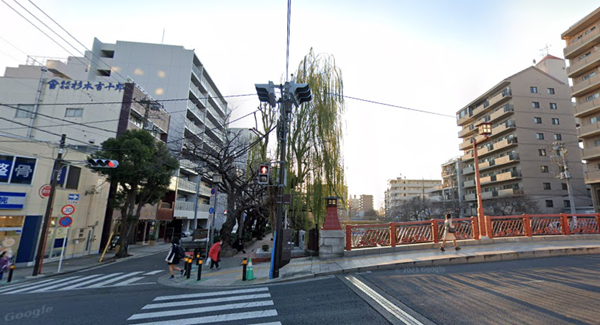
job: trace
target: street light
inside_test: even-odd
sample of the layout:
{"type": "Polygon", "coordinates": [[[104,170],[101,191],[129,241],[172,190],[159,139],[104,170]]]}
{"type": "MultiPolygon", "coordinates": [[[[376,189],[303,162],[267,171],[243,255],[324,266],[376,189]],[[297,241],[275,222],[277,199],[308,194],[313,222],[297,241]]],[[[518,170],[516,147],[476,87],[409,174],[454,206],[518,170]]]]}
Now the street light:
{"type": "MultiPolygon", "coordinates": [[[[477,209],[477,214],[479,226],[480,234],[480,239],[485,239],[489,238],[486,228],[484,213],[484,209],[482,201],[479,167],[477,149],[477,136],[473,136],[473,149],[474,165],[475,173],[476,191],[478,208],[477,209]]],[[[478,133],[484,137],[480,142],[487,140],[489,135],[492,133],[491,128],[491,123],[487,122],[483,122],[476,126],[478,129],[478,133]]]]}
{"type": "Polygon", "coordinates": [[[218,187],[221,182],[222,178],[223,177],[219,174],[213,174],[212,179],[214,186],[214,195],[215,195],[213,211],[212,218],[209,222],[209,227],[208,240],[206,252],[206,256],[208,256],[208,251],[209,249],[212,244],[211,237],[212,239],[213,229],[212,231],[217,211],[217,207],[218,187]]]}

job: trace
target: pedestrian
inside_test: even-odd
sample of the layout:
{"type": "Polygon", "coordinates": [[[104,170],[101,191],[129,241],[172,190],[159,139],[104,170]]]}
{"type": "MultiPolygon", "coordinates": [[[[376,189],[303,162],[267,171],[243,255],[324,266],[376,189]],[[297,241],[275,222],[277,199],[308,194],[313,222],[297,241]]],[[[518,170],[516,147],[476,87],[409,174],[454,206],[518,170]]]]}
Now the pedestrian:
{"type": "Polygon", "coordinates": [[[444,232],[443,241],[440,248],[441,251],[445,251],[444,245],[445,246],[447,240],[452,240],[456,251],[460,250],[460,247],[458,247],[455,234],[456,230],[453,225],[452,222],[452,214],[448,212],[445,216],[446,219],[444,223],[444,232]]]}
{"type": "Polygon", "coordinates": [[[243,254],[246,254],[246,252],[244,248],[244,242],[240,237],[236,242],[234,246],[234,247],[237,251],[238,252],[242,251],[243,254]]]}
{"type": "Polygon", "coordinates": [[[172,246],[165,260],[169,267],[170,278],[173,279],[174,277],[174,271],[176,270],[180,272],[183,277],[185,271],[178,267],[181,258],[183,258],[181,251],[183,251],[179,243],[180,242],[178,237],[174,237],[172,242],[172,246]]]}
{"type": "Polygon", "coordinates": [[[0,254],[0,281],[1,281],[6,270],[8,269],[10,265],[10,261],[7,255],[7,252],[5,251],[1,253],[0,254]]]}
{"type": "Polygon", "coordinates": [[[210,268],[212,270],[214,265],[215,267],[216,265],[216,269],[220,269],[219,262],[220,262],[220,258],[221,248],[223,241],[224,240],[220,239],[219,242],[215,243],[210,249],[209,254],[209,258],[211,259],[211,263],[210,268]]]}

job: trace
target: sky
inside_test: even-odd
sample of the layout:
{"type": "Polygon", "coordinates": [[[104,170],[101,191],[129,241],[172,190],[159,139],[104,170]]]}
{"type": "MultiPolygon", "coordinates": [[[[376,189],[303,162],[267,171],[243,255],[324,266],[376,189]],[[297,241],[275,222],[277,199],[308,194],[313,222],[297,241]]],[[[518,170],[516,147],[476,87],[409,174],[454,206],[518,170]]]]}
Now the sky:
{"type": "MultiPolygon", "coordinates": [[[[539,61],[546,52],[562,58],[564,45],[561,34],[600,5],[595,0],[433,0],[421,1],[393,0],[292,0],[289,57],[289,74],[294,73],[303,57],[312,49],[315,53],[331,55],[342,72],[344,95],[389,105],[383,105],[347,98],[345,102],[343,148],[347,184],[351,195],[373,195],[375,208],[382,207],[388,180],[403,177],[415,179],[441,179],[441,164],[460,155],[455,113],[503,79],[532,65],[534,59],[539,61]]],[[[278,82],[286,78],[287,0],[197,0],[145,1],[3,0],[0,4],[0,75],[7,68],[26,63],[27,55],[60,58],[83,55],[84,51],[91,48],[94,36],[103,42],[128,41],[178,45],[193,49],[223,95],[255,94],[254,83],[278,82]],[[32,4],[37,6],[85,46],[73,40],[32,4]],[[9,5],[40,27],[48,36],[38,30],[11,9],[9,5]],[[46,28],[18,4],[24,7],[51,28],[46,28]],[[51,31],[57,32],[75,47],[65,43],[51,31]],[[66,49],[53,42],[52,37],[66,49]]],[[[233,120],[254,111],[259,103],[255,95],[228,99],[233,120]]],[[[254,127],[254,119],[250,117],[233,123],[232,127],[254,127]]]]}

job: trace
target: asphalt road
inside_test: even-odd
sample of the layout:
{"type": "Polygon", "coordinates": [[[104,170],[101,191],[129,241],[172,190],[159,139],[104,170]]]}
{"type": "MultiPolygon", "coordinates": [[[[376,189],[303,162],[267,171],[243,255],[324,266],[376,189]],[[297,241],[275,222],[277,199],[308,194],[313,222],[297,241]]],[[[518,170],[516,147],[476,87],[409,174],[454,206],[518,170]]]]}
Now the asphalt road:
{"type": "Polygon", "coordinates": [[[0,324],[165,324],[396,324],[600,324],[600,255],[525,260],[428,268],[406,269],[325,277],[307,281],[282,283],[276,285],[221,289],[179,288],[159,285],[156,281],[158,277],[166,274],[163,252],[146,258],[134,259],[108,265],[104,267],[35,281],[20,287],[0,288],[0,324]]]}

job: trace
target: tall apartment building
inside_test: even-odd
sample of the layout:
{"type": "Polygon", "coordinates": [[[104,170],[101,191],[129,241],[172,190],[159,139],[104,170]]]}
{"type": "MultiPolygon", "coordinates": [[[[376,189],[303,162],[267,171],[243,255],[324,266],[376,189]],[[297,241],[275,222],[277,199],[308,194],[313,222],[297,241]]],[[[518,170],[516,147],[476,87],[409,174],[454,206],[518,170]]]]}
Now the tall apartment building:
{"type": "Polygon", "coordinates": [[[373,195],[361,195],[359,201],[359,209],[364,212],[370,211],[374,209],[373,201],[374,201],[373,195]]]}
{"type": "Polygon", "coordinates": [[[447,207],[452,209],[458,213],[462,204],[461,186],[460,169],[460,158],[455,158],[449,160],[442,164],[442,186],[441,184],[442,198],[443,202],[447,203],[447,207]]]}
{"type": "MultiPolygon", "coordinates": [[[[583,173],[576,132],[575,120],[572,116],[573,108],[565,75],[564,60],[548,55],[536,65],[525,69],[501,81],[457,112],[457,125],[463,127],[458,136],[464,141],[458,147],[465,152],[461,158],[462,186],[468,207],[464,212],[468,215],[476,215],[477,204],[473,152],[473,137],[477,136],[481,188],[485,207],[486,201],[505,196],[521,196],[525,194],[537,202],[539,207],[543,213],[559,213],[570,206],[566,181],[557,178],[561,173],[561,169],[552,158],[556,156],[555,142],[562,142],[568,153],[566,160],[570,169],[572,190],[575,194],[575,206],[588,206],[590,202],[583,179],[583,173]],[[483,122],[491,123],[493,133],[486,139],[478,133],[477,125],[483,122]]],[[[485,211],[489,215],[501,214],[496,205],[496,209],[492,208],[485,211]]]]}
{"type": "MultiPolygon", "coordinates": [[[[223,142],[225,134],[225,126],[229,113],[228,104],[194,52],[178,46],[118,41],[113,44],[105,43],[94,38],[93,49],[85,54],[90,63],[88,80],[101,80],[107,77],[132,80],[144,87],[151,95],[162,103],[171,116],[171,130],[169,134],[167,144],[174,153],[180,153],[184,146],[200,143],[208,150],[217,150],[223,142]]],[[[174,202],[174,233],[195,228],[195,202],[199,196],[200,206],[197,221],[201,227],[207,227],[210,198],[211,179],[202,179],[200,166],[188,160],[180,160],[180,168],[176,180],[176,189],[171,198],[174,202]]]]}
{"type": "Polygon", "coordinates": [[[385,205],[386,211],[391,211],[395,208],[401,206],[405,201],[415,197],[428,198],[431,191],[436,191],[440,189],[442,184],[441,180],[410,179],[399,177],[397,179],[389,180],[388,183],[388,187],[385,193],[385,205]]]}
{"type": "Polygon", "coordinates": [[[583,144],[582,159],[586,162],[585,183],[590,185],[595,212],[600,212],[600,7],[577,22],[561,35],[566,44],[564,55],[569,62],[567,74],[572,81],[572,86],[569,93],[575,100],[574,116],[580,121],[580,126],[577,132],[578,137],[583,144]]]}

